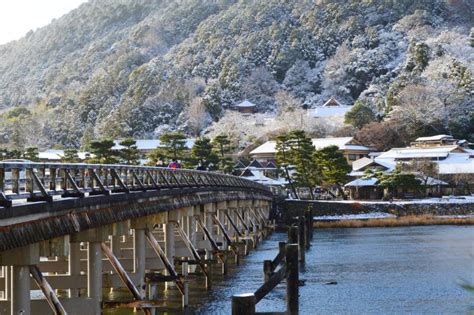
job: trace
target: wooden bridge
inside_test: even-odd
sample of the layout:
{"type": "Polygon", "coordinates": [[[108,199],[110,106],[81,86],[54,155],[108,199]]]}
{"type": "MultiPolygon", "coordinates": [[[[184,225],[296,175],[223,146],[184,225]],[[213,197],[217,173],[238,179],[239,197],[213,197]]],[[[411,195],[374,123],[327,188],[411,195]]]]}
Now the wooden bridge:
{"type": "Polygon", "coordinates": [[[271,192],[264,186],[238,177],[208,172],[140,166],[12,162],[0,162],[0,314],[99,314],[108,301],[103,296],[104,289],[127,288],[134,302],[129,304],[150,313],[161,306],[157,297],[157,282],[166,282],[165,290],[179,290],[184,308],[188,303],[188,285],[185,279],[188,273],[196,273],[205,278],[208,288],[211,284],[211,264],[221,264],[220,270],[225,273],[227,258],[232,257],[238,262],[239,256],[246,254],[267,234],[270,227],[269,215],[272,198],[271,192]],[[42,290],[44,298],[31,299],[31,290],[42,290]]]}

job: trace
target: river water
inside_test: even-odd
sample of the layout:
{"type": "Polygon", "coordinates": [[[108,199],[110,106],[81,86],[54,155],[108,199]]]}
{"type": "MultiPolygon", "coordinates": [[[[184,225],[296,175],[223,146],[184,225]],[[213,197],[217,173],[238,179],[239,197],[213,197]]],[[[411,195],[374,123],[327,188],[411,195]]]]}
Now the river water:
{"type": "MultiPolygon", "coordinates": [[[[468,292],[461,287],[461,283],[466,282],[474,284],[474,226],[423,226],[415,227],[341,229],[327,229],[315,230],[311,248],[306,254],[306,265],[299,277],[306,280],[304,286],[300,288],[300,314],[466,314],[474,312],[474,292],[468,292]],[[330,281],[337,284],[329,285],[330,281]]],[[[224,281],[216,279],[210,292],[193,301],[200,303],[189,311],[194,314],[230,314],[231,296],[237,293],[254,292],[263,282],[263,260],[273,258],[277,253],[277,241],[286,241],[285,233],[275,233],[245,259],[240,266],[232,268],[224,281]]],[[[279,285],[276,289],[257,305],[257,312],[280,312],[285,310],[285,285],[279,285]]]]}

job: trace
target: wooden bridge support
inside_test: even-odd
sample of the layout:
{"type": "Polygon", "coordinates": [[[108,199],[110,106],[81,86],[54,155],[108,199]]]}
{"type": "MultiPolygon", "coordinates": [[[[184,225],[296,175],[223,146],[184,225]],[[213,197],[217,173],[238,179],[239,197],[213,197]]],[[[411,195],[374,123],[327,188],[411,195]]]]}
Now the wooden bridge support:
{"type": "MultiPolygon", "coordinates": [[[[214,203],[209,203],[204,205],[204,218],[205,226],[209,232],[211,238],[214,237],[214,220],[213,218],[217,211],[216,208],[216,204],[214,203]]],[[[206,259],[209,260],[213,259],[213,250],[212,248],[208,248],[207,250],[206,248],[206,259]]],[[[205,239],[209,241],[209,237],[205,236],[205,239]]]]}
{"type": "MultiPolygon", "coordinates": [[[[30,297],[31,283],[29,266],[39,264],[39,243],[15,249],[7,252],[3,252],[0,256],[0,265],[9,266],[5,269],[9,279],[9,284],[10,312],[12,314],[23,314],[27,315],[32,314],[30,297]]],[[[0,313],[5,314],[9,313],[5,308],[0,313]]]]}
{"type": "Polygon", "coordinates": [[[186,307],[189,303],[188,296],[189,286],[186,279],[189,274],[205,274],[208,288],[210,287],[211,263],[217,260],[225,274],[226,268],[226,257],[229,253],[237,259],[253,245],[263,236],[262,228],[269,223],[264,204],[249,200],[227,202],[221,201],[186,207],[90,229],[66,236],[47,244],[39,243],[0,253],[0,265],[4,271],[0,278],[0,291],[4,300],[0,300],[0,314],[42,314],[52,311],[46,300],[32,300],[29,293],[36,286],[31,274],[31,270],[37,271],[35,279],[44,284],[44,288],[52,297],[49,304],[71,314],[85,313],[90,314],[101,314],[103,305],[109,303],[107,289],[128,287],[139,308],[145,296],[147,284],[149,289],[148,298],[154,300],[162,298],[157,289],[156,282],[146,282],[149,276],[161,271],[166,274],[165,290],[178,289],[182,294],[182,306],[186,307]],[[162,260],[153,250],[147,242],[147,237],[151,232],[157,244],[163,248],[163,253],[174,272],[169,272],[162,260]],[[67,290],[68,296],[58,298],[54,290],[67,290]],[[174,261],[180,256],[181,268],[176,272],[174,261]],[[185,236],[177,238],[181,228],[185,236]],[[240,250],[244,243],[248,248],[244,251],[240,250]],[[207,233],[201,227],[201,221],[207,233]]]}

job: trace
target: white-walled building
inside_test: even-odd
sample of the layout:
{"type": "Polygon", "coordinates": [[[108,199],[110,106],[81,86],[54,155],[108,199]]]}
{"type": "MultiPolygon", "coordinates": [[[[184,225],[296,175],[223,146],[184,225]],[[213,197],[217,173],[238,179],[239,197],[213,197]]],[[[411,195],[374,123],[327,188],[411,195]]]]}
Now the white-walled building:
{"type": "MultiPolygon", "coordinates": [[[[328,138],[316,138],[312,139],[313,146],[318,150],[333,145],[337,146],[347,160],[349,164],[356,160],[367,156],[372,150],[370,147],[364,146],[359,143],[352,137],[332,137],[328,138]]],[[[275,161],[276,151],[276,141],[268,141],[253,150],[249,153],[252,158],[262,162],[275,161]]]]}

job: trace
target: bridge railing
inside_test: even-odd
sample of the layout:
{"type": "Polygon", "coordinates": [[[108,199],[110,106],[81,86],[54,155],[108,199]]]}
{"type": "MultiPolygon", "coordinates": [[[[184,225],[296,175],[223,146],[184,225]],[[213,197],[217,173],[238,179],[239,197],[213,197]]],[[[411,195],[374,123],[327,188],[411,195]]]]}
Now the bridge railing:
{"type": "Polygon", "coordinates": [[[4,162],[0,162],[0,206],[10,207],[13,199],[26,199],[30,201],[52,201],[54,196],[59,195],[63,197],[83,197],[87,195],[108,195],[112,193],[138,191],[197,187],[233,188],[240,190],[250,190],[270,195],[270,190],[262,185],[240,177],[210,172],[182,169],[175,169],[156,167],[99,164],[67,163],[4,162]]]}

